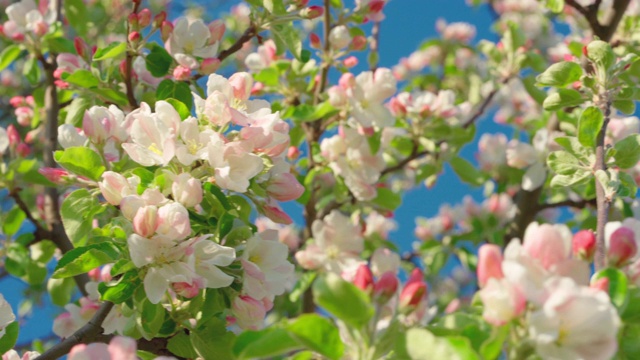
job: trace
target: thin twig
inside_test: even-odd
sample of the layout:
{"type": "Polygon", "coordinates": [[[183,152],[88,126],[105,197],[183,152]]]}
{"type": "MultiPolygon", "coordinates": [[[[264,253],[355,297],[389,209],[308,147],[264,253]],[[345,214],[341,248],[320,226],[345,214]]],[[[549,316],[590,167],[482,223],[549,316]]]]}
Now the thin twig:
{"type": "Polygon", "coordinates": [[[102,324],[112,309],[114,305],[113,303],[107,301],[102,304],[89,322],[70,336],[48,350],[38,357],[39,360],[52,360],[57,359],[69,353],[73,347],[79,344],[85,344],[93,342],[103,331],[102,324]]]}
{"type": "MultiPolygon", "coordinates": [[[[125,69],[124,79],[129,106],[133,109],[138,107],[137,99],[136,101],[134,94],[133,81],[133,61],[135,56],[137,56],[136,46],[137,45],[130,41],[128,36],[131,32],[131,27],[129,22],[127,20],[127,40],[128,48],[126,52],[125,69]]],[[[132,14],[137,14],[141,3],[142,2],[136,1],[133,8],[132,14]]]]}
{"type": "Polygon", "coordinates": [[[372,40],[370,46],[370,52],[375,55],[371,58],[374,60],[371,64],[370,70],[373,72],[377,69],[379,61],[379,49],[380,27],[380,21],[375,21],[372,27],[371,34],[372,40]]]}
{"type": "MultiPolygon", "coordinates": [[[[596,246],[595,261],[595,265],[596,271],[603,269],[606,265],[605,227],[608,220],[609,209],[612,199],[607,197],[603,184],[596,179],[595,184],[596,188],[597,210],[596,246]]],[[[605,140],[607,127],[610,120],[611,110],[611,101],[608,101],[601,106],[605,118],[602,126],[598,134],[596,142],[596,162],[593,169],[594,173],[599,170],[606,171],[607,168],[605,158],[605,140]]]]}
{"type": "Polygon", "coordinates": [[[324,92],[327,83],[329,70],[332,63],[332,59],[330,59],[331,53],[330,33],[331,29],[331,9],[330,0],[324,0],[324,38],[323,57],[323,61],[321,67],[321,73],[319,82],[317,85],[313,104],[316,105],[318,104],[322,93],[324,92]]]}

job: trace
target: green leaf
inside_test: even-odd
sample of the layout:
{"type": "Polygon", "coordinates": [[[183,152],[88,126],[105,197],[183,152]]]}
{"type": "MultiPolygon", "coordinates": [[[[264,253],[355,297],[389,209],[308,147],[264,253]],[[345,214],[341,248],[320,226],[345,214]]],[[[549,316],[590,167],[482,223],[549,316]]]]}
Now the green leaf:
{"type": "Polygon", "coordinates": [[[616,151],[614,155],[616,165],[622,169],[626,169],[634,167],[640,160],[640,134],[632,134],[614,144],[614,147],[616,151]]]}
{"type": "Polygon", "coordinates": [[[126,301],[132,297],[141,284],[141,280],[138,276],[140,270],[136,269],[123,274],[118,280],[107,283],[102,282],[98,284],[98,289],[101,295],[100,299],[104,301],[110,301],[119,304],[126,301]]]}
{"type": "Polygon", "coordinates": [[[38,83],[40,79],[41,75],[41,71],[36,58],[31,56],[25,63],[23,70],[23,75],[26,77],[30,84],[34,85],[38,83]]]}
{"type": "Polygon", "coordinates": [[[60,279],[86,273],[93,269],[106,264],[115,262],[121,254],[118,248],[107,242],[95,244],[82,247],[76,248],[64,254],[62,258],[60,259],[52,276],[54,278],[60,279]]]}
{"type": "Polygon", "coordinates": [[[234,357],[231,351],[232,344],[234,343],[235,336],[233,333],[226,330],[226,323],[218,318],[212,318],[206,325],[205,327],[201,327],[191,332],[191,341],[197,353],[205,360],[232,360],[234,357]]]}
{"type": "Polygon", "coordinates": [[[560,13],[563,11],[565,3],[564,0],[546,0],[545,3],[546,3],[546,7],[551,11],[555,13],[560,13]]]}
{"type": "Polygon", "coordinates": [[[137,328],[145,339],[150,340],[155,337],[156,337],[164,321],[166,311],[161,303],[156,304],[152,304],[146,297],[141,304],[138,304],[137,309],[141,308],[141,312],[137,314],[136,321],[137,328]]]}
{"type": "Polygon", "coordinates": [[[8,325],[5,329],[5,334],[0,337],[0,354],[3,354],[14,348],[17,341],[20,329],[19,323],[16,320],[8,325]]]}
{"type": "Polygon", "coordinates": [[[166,101],[172,105],[176,110],[180,116],[181,120],[185,120],[187,118],[191,115],[189,108],[182,102],[176,99],[170,98],[169,99],[165,99],[165,102],[166,101]]]}
{"type": "Polygon", "coordinates": [[[89,90],[93,91],[92,92],[100,96],[104,101],[108,102],[112,102],[120,106],[127,106],[128,102],[126,94],[120,91],[109,88],[94,88],[89,90]]]}
{"type": "Polygon", "coordinates": [[[57,37],[48,38],[47,43],[50,51],[56,53],[76,53],[75,47],[73,41],[63,37],[59,36],[57,37]]]}
{"type": "Polygon", "coordinates": [[[637,192],[637,186],[634,178],[628,173],[620,171],[619,173],[620,186],[618,190],[618,196],[628,196],[635,199],[637,192]]]}
{"type": "Polygon", "coordinates": [[[2,232],[8,236],[15,234],[19,230],[23,223],[26,218],[25,214],[18,206],[14,206],[8,213],[4,219],[2,226],[2,232]]]}
{"type": "Polygon", "coordinates": [[[554,188],[568,187],[581,184],[588,182],[592,175],[590,171],[581,170],[574,173],[570,175],[555,175],[552,179],[550,185],[553,189],[554,188]]]}
{"type": "Polygon", "coordinates": [[[64,3],[65,17],[69,22],[69,23],[76,31],[78,35],[83,36],[86,34],[89,16],[88,15],[87,9],[83,1],[84,0],[65,0],[64,3]]]}
{"type": "Polygon", "coordinates": [[[464,182],[468,183],[474,186],[479,186],[483,184],[485,180],[483,173],[478,170],[467,160],[459,156],[456,156],[450,160],[450,164],[454,171],[460,178],[464,182]]]}
{"type": "Polygon", "coordinates": [[[562,147],[571,154],[581,161],[583,164],[591,166],[591,164],[595,163],[595,153],[593,148],[583,146],[576,137],[559,137],[555,139],[556,143],[562,147]]]}
{"type": "Polygon", "coordinates": [[[621,99],[622,100],[617,100],[613,101],[612,106],[617,109],[623,113],[627,115],[632,115],[635,111],[635,103],[633,100],[629,100],[621,99]]]}
{"type": "Polygon", "coordinates": [[[565,175],[572,175],[577,171],[583,168],[582,164],[579,161],[575,156],[566,151],[556,151],[551,153],[550,153],[547,159],[547,163],[550,169],[552,169],[556,174],[565,175]]]}
{"type": "Polygon", "coordinates": [[[189,85],[183,82],[175,82],[168,79],[164,79],[158,86],[156,93],[157,100],[163,100],[171,98],[175,99],[182,102],[189,108],[193,105],[193,97],[189,88],[189,85]]]}
{"type": "Polygon", "coordinates": [[[83,176],[95,181],[101,180],[100,179],[105,170],[105,167],[99,154],[87,147],[71,147],[61,151],[56,151],[54,155],[56,162],[66,169],[78,175],[83,176]]]}
{"type": "Polygon", "coordinates": [[[354,327],[358,327],[364,324],[370,319],[374,312],[368,296],[354,285],[344,280],[340,276],[330,273],[323,277],[319,277],[313,284],[314,302],[339,319],[354,327]]]}
{"type": "Polygon", "coordinates": [[[164,76],[168,74],[171,66],[173,62],[173,59],[169,53],[161,46],[155,43],[150,43],[147,47],[151,50],[149,54],[145,57],[145,62],[147,70],[155,77],[159,78],[164,76]]]}
{"type": "Polygon", "coordinates": [[[294,303],[298,301],[304,293],[311,285],[317,276],[317,272],[306,272],[299,276],[297,281],[294,287],[289,294],[289,300],[294,303]]]}
{"type": "Polygon", "coordinates": [[[493,327],[491,335],[488,339],[483,342],[480,348],[480,355],[485,359],[495,359],[499,358],[506,340],[510,332],[510,329],[508,325],[497,327],[493,327]]]}
{"type": "Polygon", "coordinates": [[[613,198],[617,191],[619,186],[619,184],[617,172],[613,172],[609,170],[606,171],[602,170],[597,170],[594,174],[597,181],[601,184],[604,189],[605,195],[608,198],[613,198]]]}
{"type": "Polygon", "coordinates": [[[544,109],[548,111],[553,111],[560,110],[566,107],[574,107],[580,105],[586,101],[579,92],[575,90],[571,89],[558,89],[558,91],[549,95],[544,101],[543,104],[544,109]]]}
{"type": "Polygon", "coordinates": [[[65,123],[73,125],[76,127],[82,127],[82,122],[85,112],[92,106],[92,102],[89,98],[85,97],[78,97],[73,99],[70,105],[66,107],[67,112],[65,119],[65,123]]]}
{"type": "Polygon", "coordinates": [[[4,48],[0,54],[0,72],[6,68],[18,58],[21,53],[21,50],[19,46],[15,44],[8,46],[4,48]]]}
{"type": "Polygon", "coordinates": [[[180,357],[192,359],[197,358],[198,356],[191,343],[190,336],[183,332],[181,332],[169,339],[167,346],[167,348],[171,353],[180,357]]]}
{"type": "Polygon", "coordinates": [[[598,107],[591,106],[584,110],[580,118],[578,128],[578,139],[583,146],[590,147],[595,147],[598,134],[599,134],[604,122],[604,116],[598,107]]]}
{"type": "Polygon", "coordinates": [[[262,83],[267,86],[271,86],[274,87],[279,85],[279,74],[278,70],[272,67],[268,67],[263,69],[258,73],[254,75],[254,80],[262,83]]]}
{"type": "Polygon", "coordinates": [[[84,189],[78,189],[65,198],[62,204],[61,210],[61,214],[65,231],[72,243],[77,246],[85,243],[92,229],[92,221],[95,215],[101,213],[105,208],[101,206],[97,199],[90,194],[88,190],[84,189]]]}
{"type": "Polygon", "coordinates": [[[287,326],[287,328],[294,338],[304,345],[309,349],[314,351],[331,359],[340,359],[344,351],[344,346],[340,337],[339,330],[331,321],[316,314],[306,314],[300,316],[287,326]]]}
{"type": "Polygon", "coordinates": [[[595,273],[592,278],[593,281],[603,278],[607,278],[609,283],[608,293],[611,301],[621,313],[623,312],[629,299],[628,288],[628,280],[626,275],[620,270],[613,268],[606,268],[595,273]]]}
{"type": "Polygon", "coordinates": [[[377,188],[377,194],[376,198],[372,200],[372,203],[381,208],[389,210],[394,210],[398,208],[402,203],[402,199],[401,195],[388,188],[377,188]]]}
{"type": "Polygon", "coordinates": [[[459,337],[438,337],[429,331],[424,329],[416,328],[410,328],[406,334],[406,351],[411,360],[443,359],[452,360],[466,360],[481,359],[473,350],[467,339],[459,337]]]}
{"type": "Polygon", "coordinates": [[[611,45],[604,41],[599,40],[595,40],[590,43],[586,46],[587,54],[587,58],[594,62],[598,68],[598,71],[606,72],[611,67],[616,63],[616,57],[611,47],[611,45]]]}
{"type": "Polygon", "coordinates": [[[99,61],[103,60],[117,57],[125,53],[127,44],[124,42],[114,42],[105,47],[97,49],[93,57],[93,61],[99,61]]]}
{"type": "Polygon", "coordinates": [[[563,61],[552,65],[544,72],[536,77],[537,84],[540,86],[564,87],[573,83],[579,80],[583,73],[583,71],[580,65],[574,62],[563,61]]]}
{"type": "Polygon", "coordinates": [[[61,77],[62,79],[72,85],[88,89],[96,88],[100,84],[100,80],[90,71],[85,69],[79,69],[71,73],[64,73],[61,77]]]}
{"type": "Polygon", "coordinates": [[[292,336],[289,332],[284,329],[278,328],[268,328],[260,331],[245,331],[240,334],[233,345],[233,354],[239,359],[250,359],[281,355],[294,350],[303,348],[292,336]]]}
{"type": "Polygon", "coordinates": [[[291,23],[280,24],[276,24],[271,27],[271,31],[273,35],[273,38],[276,43],[278,53],[282,54],[285,48],[289,50],[294,57],[298,60],[302,61],[302,45],[298,31],[291,23]]]}
{"type": "Polygon", "coordinates": [[[71,301],[71,297],[74,292],[76,285],[74,279],[70,278],[58,279],[54,278],[50,278],[47,283],[47,289],[53,304],[63,307],[71,301]]]}

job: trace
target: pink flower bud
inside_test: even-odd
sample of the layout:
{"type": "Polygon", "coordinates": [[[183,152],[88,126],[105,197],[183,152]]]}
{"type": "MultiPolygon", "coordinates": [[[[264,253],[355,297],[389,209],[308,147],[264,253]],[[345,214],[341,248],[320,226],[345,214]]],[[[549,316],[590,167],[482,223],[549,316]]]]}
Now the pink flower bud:
{"type": "Polygon", "coordinates": [[[374,298],[378,304],[386,304],[396,292],[398,288],[399,284],[399,280],[393,272],[385,272],[377,281],[374,286],[374,298]]]}
{"type": "Polygon", "coordinates": [[[339,80],[339,83],[338,83],[341,88],[345,90],[353,88],[355,85],[355,76],[351,73],[344,73],[339,80]]]}
{"type": "Polygon", "coordinates": [[[164,21],[166,21],[167,15],[168,14],[164,11],[159,12],[154,18],[153,25],[154,27],[159,28],[161,27],[164,21]]]}
{"type": "Polygon", "coordinates": [[[9,101],[9,102],[12,107],[17,108],[24,105],[25,103],[25,98],[21,96],[13,96],[9,101]]]}
{"type": "Polygon", "coordinates": [[[268,195],[279,201],[290,201],[299,198],[304,193],[305,189],[298,181],[295,176],[290,173],[281,173],[271,178],[268,183],[266,190],[268,195]]]}
{"type": "Polygon", "coordinates": [[[88,45],[86,43],[83,39],[79,37],[75,37],[74,40],[74,47],[76,51],[76,52],[79,56],[84,58],[87,55],[86,50],[88,49],[88,45]]]}
{"type": "Polygon", "coordinates": [[[174,78],[179,81],[185,81],[190,79],[191,77],[191,69],[181,65],[179,65],[174,69],[173,74],[174,78]]]}
{"type": "Polygon", "coordinates": [[[135,232],[139,235],[143,237],[149,238],[155,233],[158,226],[158,209],[154,206],[144,206],[139,208],[133,220],[133,228],[135,232]]]}
{"type": "Polygon", "coordinates": [[[135,31],[129,33],[128,38],[129,42],[135,43],[136,42],[140,40],[141,36],[139,32],[135,31]]]}
{"type": "Polygon", "coordinates": [[[25,137],[25,142],[28,144],[33,144],[35,141],[40,139],[42,134],[43,128],[44,127],[40,126],[39,127],[28,132],[25,137]]]}
{"type": "Polygon", "coordinates": [[[400,295],[399,304],[399,308],[401,312],[405,313],[409,313],[413,311],[418,305],[427,295],[427,284],[423,281],[416,281],[412,282],[408,282],[403,289],[400,295]]]}
{"type": "Polygon", "coordinates": [[[280,224],[289,225],[293,223],[293,221],[290,216],[285,213],[276,203],[272,203],[274,204],[269,204],[265,205],[262,209],[265,216],[276,223],[280,224]]]}
{"type": "Polygon", "coordinates": [[[37,171],[50,181],[56,184],[61,185],[67,183],[67,181],[69,174],[67,170],[59,168],[43,167],[37,171]]]}
{"type": "Polygon", "coordinates": [[[234,301],[232,305],[232,311],[235,317],[238,326],[243,329],[251,329],[256,330],[262,326],[266,313],[265,304],[262,302],[248,296],[238,296],[234,301]]]}
{"type": "Polygon", "coordinates": [[[313,19],[322,16],[324,13],[324,8],[320,6],[311,6],[301,11],[300,14],[303,17],[309,19],[313,19]]]}
{"type": "Polygon", "coordinates": [[[449,314],[455,312],[460,309],[461,305],[461,302],[459,298],[455,298],[450,302],[449,303],[445,309],[444,313],[449,314]]]}
{"type": "Polygon", "coordinates": [[[106,200],[108,202],[113,205],[119,205],[122,200],[123,195],[131,195],[127,193],[130,186],[126,178],[120,174],[112,171],[105,171],[102,176],[104,179],[100,182],[98,184],[103,196],[106,200]]]}
{"type": "Polygon", "coordinates": [[[31,152],[31,147],[25,143],[23,142],[22,142],[17,145],[16,150],[17,154],[22,157],[27,157],[31,152]]]}
{"type": "Polygon", "coordinates": [[[353,282],[357,287],[369,294],[373,287],[373,275],[370,269],[366,264],[363,264],[358,267],[353,282]]]}
{"type": "Polygon", "coordinates": [[[383,0],[374,0],[370,2],[368,6],[369,8],[369,12],[374,13],[378,13],[383,10],[384,4],[385,6],[385,1],[383,0]]]}
{"type": "Polygon", "coordinates": [[[21,139],[20,135],[16,128],[13,124],[11,124],[6,128],[8,138],[9,140],[9,144],[12,146],[16,146],[20,143],[21,139]]]}
{"type": "Polygon", "coordinates": [[[609,244],[608,257],[610,265],[618,267],[623,265],[637,254],[637,246],[635,238],[635,234],[633,230],[627,227],[620,227],[611,234],[609,244]]]}
{"type": "Polygon", "coordinates": [[[310,46],[315,49],[320,49],[322,45],[321,46],[321,41],[319,36],[318,35],[314,33],[310,33],[309,37],[310,41],[310,46]]]}
{"type": "Polygon", "coordinates": [[[484,287],[490,278],[500,279],[504,277],[502,270],[502,261],[503,259],[501,249],[498,245],[492,244],[484,244],[479,248],[478,255],[477,275],[478,279],[478,283],[481,288],[484,287]]]}
{"type": "Polygon", "coordinates": [[[202,74],[208,75],[213,73],[219,68],[221,63],[219,59],[215,58],[207,58],[202,61],[199,72],[202,74]]]}
{"type": "Polygon", "coordinates": [[[293,146],[290,146],[288,149],[287,153],[287,157],[290,161],[294,161],[295,160],[299,157],[300,153],[300,151],[297,147],[293,146]]]}
{"type": "Polygon", "coordinates": [[[172,286],[173,290],[179,295],[186,298],[192,298],[198,295],[200,287],[195,281],[192,283],[183,282],[173,283],[172,286]]]}
{"type": "Polygon", "coordinates": [[[99,281],[100,277],[100,269],[101,268],[97,267],[88,272],[87,274],[92,281],[99,281]]]}
{"type": "Polygon", "coordinates": [[[151,11],[147,8],[145,8],[138,12],[138,22],[139,26],[143,28],[147,26],[151,23],[151,11]]]}
{"type": "Polygon", "coordinates": [[[356,66],[358,63],[358,59],[354,56],[349,56],[343,60],[343,65],[348,68],[350,68],[356,66]]]}
{"type": "Polygon", "coordinates": [[[596,238],[594,233],[590,230],[581,230],[574,235],[572,239],[572,243],[573,253],[575,257],[585,260],[590,261],[593,257],[595,253],[596,247],[596,238]]]}
{"type": "Polygon", "coordinates": [[[21,106],[21,107],[16,108],[15,112],[14,112],[17,119],[17,121],[21,126],[25,126],[26,127],[31,125],[31,121],[33,117],[33,110],[30,108],[25,106],[21,106]]]}
{"type": "Polygon", "coordinates": [[[357,51],[364,50],[367,44],[367,40],[365,36],[359,35],[358,35],[354,37],[353,38],[351,42],[350,49],[353,50],[357,51]]]}
{"type": "Polygon", "coordinates": [[[49,26],[46,22],[42,21],[38,21],[34,26],[34,34],[38,36],[43,36],[48,32],[49,26]]]}
{"type": "Polygon", "coordinates": [[[140,28],[139,27],[139,18],[137,14],[133,13],[131,13],[128,17],[128,22],[131,28],[136,29],[140,28]]]}
{"type": "Polygon", "coordinates": [[[265,87],[263,83],[259,82],[255,82],[251,90],[251,95],[255,95],[254,96],[259,94],[263,91],[265,87]]]}
{"type": "Polygon", "coordinates": [[[307,6],[309,1],[310,0],[295,0],[295,5],[299,8],[303,8],[307,6]]]}
{"type": "Polygon", "coordinates": [[[226,30],[226,26],[222,20],[216,20],[212,22],[208,25],[208,26],[210,33],[209,44],[213,44],[221,40],[226,30]]]}
{"type": "Polygon", "coordinates": [[[161,27],[161,37],[164,42],[166,42],[170,36],[173,31],[173,25],[172,23],[167,21],[163,21],[161,27]]]}

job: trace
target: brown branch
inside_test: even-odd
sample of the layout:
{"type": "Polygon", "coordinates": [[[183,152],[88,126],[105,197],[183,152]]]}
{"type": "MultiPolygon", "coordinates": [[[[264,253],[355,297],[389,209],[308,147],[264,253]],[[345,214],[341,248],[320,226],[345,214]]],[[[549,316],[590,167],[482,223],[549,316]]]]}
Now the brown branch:
{"type": "Polygon", "coordinates": [[[36,227],[36,231],[34,233],[34,240],[30,243],[32,244],[48,239],[52,239],[52,233],[41,225],[38,220],[35,219],[27,205],[22,199],[19,195],[20,188],[15,188],[10,191],[9,196],[13,198],[16,203],[26,216],[29,221],[36,227]]]}
{"type": "Polygon", "coordinates": [[[583,15],[586,20],[589,24],[594,35],[604,41],[609,42],[613,36],[631,0],[615,0],[612,9],[611,15],[607,22],[603,24],[598,21],[598,14],[601,3],[601,0],[597,0],[592,4],[586,7],[582,6],[575,0],[565,0],[565,3],[583,15]]]}
{"type": "Polygon", "coordinates": [[[228,48],[224,50],[219,53],[218,58],[221,62],[228,57],[241,49],[245,43],[249,41],[258,34],[257,28],[255,24],[251,24],[245,31],[241,36],[241,37],[237,39],[235,43],[228,48]]]}
{"type": "Polygon", "coordinates": [[[612,8],[613,12],[610,17],[607,23],[607,26],[603,29],[603,33],[599,35],[602,40],[608,42],[611,40],[631,0],[615,0],[612,8]]]}
{"type": "Polygon", "coordinates": [[[522,239],[526,228],[535,218],[535,217],[542,208],[538,202],[544,186],[542,186],[532,191],[527,191],[522,189],[515,195],[516,210],[516,214],[512,222],[508,226],[507,231],[504,237],[504,244],[505,246],[514,239],[522,239]]]}
{"type": "Polygon", "coordinates": [[[547,203],[538,205],[539,210],[543,210],[552,208],[565,207],[570,207],[578,209],[583,209],[589,206],[595,206],[597,203],[595,199],[589,200],[583,200],[577,201],[571,200],[567,200],[554,203],[547,203]]]}
{"type": "Polygon", "coordinates": [[[107,301],[102,304],[90,321],[72,335],[43,353],[37,359],[44,360],[52,360],[57,359],[69,353],[70,351],[75,345],[91,343],[101,335],[103,331],[102,324],[112,309],[114,305],[113,303],[107,301]]]}
{"type": "Polygon", "coordinates": [[[398,171],[402,169],[409,163],[414,160],[426,155],[430,152],[426,150],[418,151],[418,146],[415,144],[411,154],[406,158],[394,165],[383,169],[380,176],[382,177],[390,173],[398,171]]]}

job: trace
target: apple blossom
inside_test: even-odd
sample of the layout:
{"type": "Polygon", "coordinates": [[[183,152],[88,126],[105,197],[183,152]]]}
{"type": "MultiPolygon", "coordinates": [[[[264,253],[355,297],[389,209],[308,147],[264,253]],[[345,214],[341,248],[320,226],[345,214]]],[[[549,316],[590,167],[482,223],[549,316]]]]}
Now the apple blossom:
{"type": "Polygon", "coordinates": [[[10,350],[3,354],[2,356],[2,360],[33,360],[40,356],[41,354],[35,351],[28,351],[24,352],[22,357],[20,357],[18,353],[14,350],[10,350]]]}
{"type": "Polygon", "coordinates": [[[400,267],[400,257],[397,253],[390,250],[386,248],[380,248],[376,249],[371,257],[370,264],[371,262],[371,270],[376,277],[380,277],[387,272],[391,273],[395,275],[398,271],[400,267]]]}
{"type": "Polygon", "coordinates": [[[88,360],[92,359],[109,360],[133,360],[137,359],[136,353],[137,347],[135,340],[127,337],[117,336],[112,339],[108,345],[103,343],[79,344],[74,346],[69,353],[69,360],[88,360]]]}
{"type": "Polygon", "coordinates": [[[519,289],[506,279],[502,279],[491,277],[485,284],[479,295],[483,303],[483,318],[488,322],[494,325],[499,326],[503,325],[521,315],[525,311],[526,301],[519,289]]]}
{"type": "Polygon", "coordinates": [[[232,302],[232,311],[237,324],[240,328],[256,330],[262,327],[267,310],[263,302],[252,298],[249,296],[239,296],[232,302]]]}
{"type": "Polygon", "coordinates": [[[0,339],[4,335],[6,331],[6,327],[10,324],[15,321],[15,316],[11,308],[11,307],[5,299],[3,295],[0,292],[0,339]]]}
{"type": "Polygon", "coordinates": [[[596,238],[594,233],[590,230],[582,230],[573,235],[572,241],[573,255],[581,259],[588,260],[592,259],[596,249],[596,238]]]}
{"type": "Polygon", "coordinates": [[[490,279],[501,279],[505,276],[502,271],[502,251],[497,245],[491,244],[483,244],[478,251],[478,260],[477,271],[478,283],[481,288],[485,286],[490,279]]]}
{"type": "Polygon", "coordinates": [[[349,33],[349,29],[344,25],[340,25],[331,29],[329,36],[329,40],[332,48],[336,50],[340,50],[346,47],[350,44],[352,39],[349,33]]]}
{"type": "Polygon", "coordinates": [[[177,19],[168,40],[165,45],[168,51],[181,66],[191,69],[197,68],[198,60],[195,58],[212,58],[216,56],[219,44],[217,40],[212,39],[211,33],[209,29],[202,20],[182,17],[177,19]],[[216,40],[212,42],[209,40],[216,40]]]}
{"type": "Polygon", "coordinates": [[[173,199],[180,203],[187,208],[194,207],[202,202],[203,195],[202,184],[200,180],[193,178],[188,172],[173,176],[173,183],[171,188],[173,199]]]}
{"type": "Polygon", "coordinates": [[[143,166],[162,165],[167,165],[173,158],[175,154],[176,142],[176,138],[181,120],[179,115],[175,109],[167,102],[163,101],[159,101],[155,104],[156,112],[152,113],[150,107],[146,104],[142,103],[141,108],[127,115],[125,122],[130,132],[131,142],[122,143],[122,146],[129,156],[135,161],[143,166]]]}
{"type": "Polygon", "coordinates": [[[529,320],[529,329],[530,335],[535,342],[536,349],[540,355],[546,358],[571,359],[609,359],[615,354],[617,347],[617,340],[616,335],[620,326],[620,320],[606,293],[583,286],[579,286],[570,279],[566,278],[557,278],[547,282],[546,287],[550,293],[540,309],[532,314],[529,320]]]}
{"type": "Polygon", "coordinates": [[[355,77],[354,81],[346,87],[346,91],[350,106],[351,114],[359,124],[366,128],[376,126],[380,128],[393,125],[394,120],[392,115],[388,109],[382,103],[396,92],[396,80],[389,69],[385,68],[379,68],[374,72],[368,71],[362,73],[355,77]]]}
{"type": "Polygon", "coordinates": [[[7,132],[4,128],[0,128],[0,156],[4,154],[4,153],[9,147],[10,143],[7,132]]]}
{"type": "Polygon", "coordinates": [[[374,282],[373,275],[369,267],[365,264],[361,264],[357,269],[354,277],[353,282],[358,288],[370,294],[374,286],[374,282]]]}

